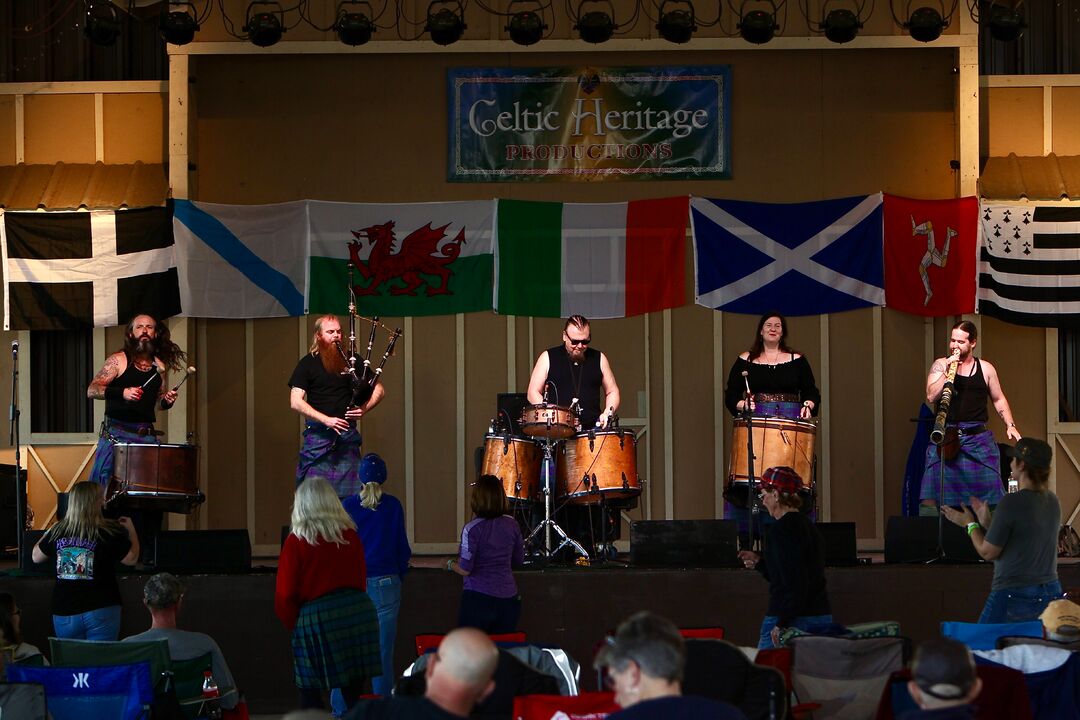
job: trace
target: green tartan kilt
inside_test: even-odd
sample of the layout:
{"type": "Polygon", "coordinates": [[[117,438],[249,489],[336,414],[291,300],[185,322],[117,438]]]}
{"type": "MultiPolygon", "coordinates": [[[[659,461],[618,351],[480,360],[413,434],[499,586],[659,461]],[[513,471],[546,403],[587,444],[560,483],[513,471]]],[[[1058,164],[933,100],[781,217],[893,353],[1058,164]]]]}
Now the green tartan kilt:
{"type": "Polygon", "coordinates": [[[366,593],[358,589],[347,588],[333,591],[302,606],[291,640],[294,662],[294,679],[297,687],[303,689],[329,689],[347,686],[357,681],[382,675],[380,654],[378,618],[374,604],[366,593]]]}

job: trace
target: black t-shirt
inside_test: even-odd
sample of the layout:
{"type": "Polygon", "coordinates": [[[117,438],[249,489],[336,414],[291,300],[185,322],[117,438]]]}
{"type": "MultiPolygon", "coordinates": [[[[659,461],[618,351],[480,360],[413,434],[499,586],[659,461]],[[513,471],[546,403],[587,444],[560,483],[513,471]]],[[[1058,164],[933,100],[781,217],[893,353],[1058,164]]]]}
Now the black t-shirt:
{"type": "Polygon", "coordinates": [[[440,708],[424,697],[393,697],[362,701],[351,711],[345,716],[347,720],[461,720],[460,716],[455,715],[440,708]]]}
{"type": "Polygon", "coordinates": [[[642,701],[608,716],[610,720],[668,720],[675,718],[682,720],[746,720],[746,715],[736,707],[728,703],[695,696],[671,696],[642,701]]]}
{"type": "Polygon", "coordinates": [[[549,390],[548,396],[549,402],[565,407],[571,406],[574,398],[578,399],[581,409],[580,422],[583,430],[593,429],[602,411],[608,408],[600,408],[606,399],[603,390],[603,378],[600,360],[601,353],[593,348],[587,348],[581,364],[571,361],[564,345],[548,348],[549,368],[547,380],[553,386],[549,390]]]}
{"type": "Polygon", "coordinates": [[[136,423],[153,423],[155,419],[155,407],[162,384],[162,377],[155,367],[147,371],[138,370],[130,359],[124,372],[110,382],[106,389],[117,388],[121,390],[131,387],[143,387],[144,391],[141,399],[133,402],[118,398],[106,397],[106,407],[105,414],[110,418],[121,422],[136,423]]]}
{"type": "Polygon", "coordinates": [[[350,375],[333,375],[327,372],[318,355],[306,354],[298,363],[288,383],[290,387],[305,390],[306,402],[316,410],[331,417],[344,417],[352,397],[350,375]]]}
{"type": "Polygon", "coordinates": [[[129,552],[131,545],[126,529],[121,526],[105,530],[94,540],[59,535],[56,525],[42,537],[40,548],[53,564],[56,578],[52,600],[52,615],[69,616],[121,604],[121,597],[116,575],[116,566],[129,552]]]}

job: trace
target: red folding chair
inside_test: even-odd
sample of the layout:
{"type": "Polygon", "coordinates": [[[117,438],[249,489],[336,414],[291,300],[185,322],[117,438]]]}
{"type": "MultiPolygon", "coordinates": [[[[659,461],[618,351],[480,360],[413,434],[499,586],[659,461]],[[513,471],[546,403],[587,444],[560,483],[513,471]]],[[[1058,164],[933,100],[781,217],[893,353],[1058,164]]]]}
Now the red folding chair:
{"type": "Polygon", "coordinates": [[[790,700],[790,717],[796,720],[804,720],[813,716],[813,712],[821,707],[819,703],[794,703],[797,698],[793,698],[793,689],[791,673],[793,660],[792,648],[788,647],[759,649],[755,658],[755,664],[771,667],[779,671],[784,678],[785,686],[790,700]]]}
{"type": "Polygon", "coordinates": [[[615,703],[613,692],[589,692],[573,696],[549,695],[522,695],[514,698],[513,715],[514,720],[550,720],[557,716],[561,719],[574,720],[598,720],[620,709],[619,705],[615,703]]]}
{"type": "Polygon", "coordinates": [[[680,628],[679,633],[685,639],[724,639],[724,628],[718,626],[714,627],[680,628]]]}

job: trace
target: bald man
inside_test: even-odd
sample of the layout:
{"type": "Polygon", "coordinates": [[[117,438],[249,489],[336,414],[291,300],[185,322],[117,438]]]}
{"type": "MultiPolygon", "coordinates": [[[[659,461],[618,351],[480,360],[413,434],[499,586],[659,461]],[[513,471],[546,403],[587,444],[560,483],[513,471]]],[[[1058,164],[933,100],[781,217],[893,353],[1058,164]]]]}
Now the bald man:
{"type": "Polygon", "coordinates": [[[498,662],[498,650],[486,634],[472,628],[460,628],[448,633],[436,652],[429,656],[425,672],[426,690],[424,697],[401,697],[385,698],[360,704],[346,717],[350,720],[457,720],[468,717],[474,707],[494,690],[493,676],[498,662]]]}

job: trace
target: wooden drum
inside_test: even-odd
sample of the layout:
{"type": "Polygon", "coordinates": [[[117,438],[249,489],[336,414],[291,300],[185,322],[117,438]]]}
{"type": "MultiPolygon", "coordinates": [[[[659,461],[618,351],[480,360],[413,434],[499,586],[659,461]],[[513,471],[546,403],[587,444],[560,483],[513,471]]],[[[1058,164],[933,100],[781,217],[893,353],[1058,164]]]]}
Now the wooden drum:
{"type": "MultiPolygon", "coordinates": [[[[816,423],[770,417],[755,417],[752,421],[753,431],[754,465],[755,483],[760,483],[763,472],[771,467],[784,466],[793,468],[802,480],[801,494],[812,496],[814,479],[816,423]]],[[[739,507],[747,507],[748,484],[747,448],[747,421],[743,418],[736,418],[734,422],[728,477],[724,493],[729,502],[739,507]]]]}

